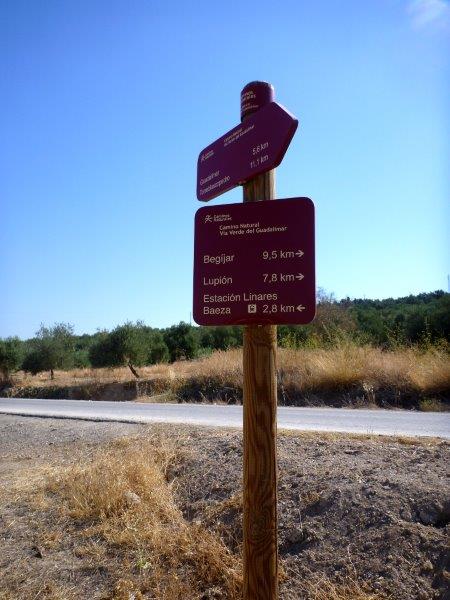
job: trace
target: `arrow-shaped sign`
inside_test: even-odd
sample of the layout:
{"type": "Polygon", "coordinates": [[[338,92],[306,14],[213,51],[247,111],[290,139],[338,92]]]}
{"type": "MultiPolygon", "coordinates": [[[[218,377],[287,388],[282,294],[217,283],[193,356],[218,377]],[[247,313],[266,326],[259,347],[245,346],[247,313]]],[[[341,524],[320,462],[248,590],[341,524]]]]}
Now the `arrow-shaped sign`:
{"type": "Polygon", "coordinates": [[[297,276],[296,274],[296,279],[298,280],[302,280],[304,277],[304,275],[300,273],[297,276]]]}
{"type": "Polygon", "coordinates": [[[197,169],[197,198],[202,201],[207,201],[262,173],[275,168],[280,164],[298,126],[298,120],[283,107],[275,102],[271,102],[250,116],[240,124],[200,152],[197,169]]]}
{"type": "Polygon", "coordinates": [[[298,250],[295,254],[297,255],[295,256],[302,257],[304,254],[304,252],[300,250],[298,250]]]}
{"type": "Polygon", "coordinates": [[[295,308],[300,312],[301,312],[306,309],[306,307],[300,304],[301,305],[299,305],[295,308]]]}

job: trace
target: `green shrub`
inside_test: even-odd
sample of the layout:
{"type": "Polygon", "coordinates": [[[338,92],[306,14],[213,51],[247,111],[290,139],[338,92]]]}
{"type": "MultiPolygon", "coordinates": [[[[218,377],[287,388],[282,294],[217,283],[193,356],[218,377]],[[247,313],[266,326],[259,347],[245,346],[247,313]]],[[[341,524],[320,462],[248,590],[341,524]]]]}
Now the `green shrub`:
{"type": "Polygon", "coordinates": [[[0,370],[3,379],[7,381],[12,373],[20,369],[23,359],[23,343],[16,337],[10,337],[3,340],[0,339],[0,370]]]}

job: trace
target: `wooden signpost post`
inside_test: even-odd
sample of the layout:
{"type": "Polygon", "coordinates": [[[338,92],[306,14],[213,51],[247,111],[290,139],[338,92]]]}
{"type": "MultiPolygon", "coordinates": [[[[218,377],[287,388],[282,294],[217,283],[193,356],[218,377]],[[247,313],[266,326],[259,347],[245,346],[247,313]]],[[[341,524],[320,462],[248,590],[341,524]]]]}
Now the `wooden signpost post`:
{"type": "Polygon", "coordinates": [[[226,205],[197,211],[195,231],[194,294],[194,319],[201,325],[244,324],[243,371],[244,375],[243,404],[243,439],[244,451],[243,500],[244,600],[277,600],[278,594],[276,421],[277,397],[276,359],[277,345],[277,323],[305,324],[314,318],[315,307],[314,236],[314,206],[307,197],[266,203],[259,207],[245,205],[275,199],[275,167],[280,163],[299,123],[289,112],[274,102],[274,88],[266,82],[251,82],[241,92],[241,124],[200,152],[197,169],[197,195],[199,200],[207,201],[239,184],[243,184],[244,205],[226,205]]]}
{"type": "MultiPolygon", "coordinates": [[[[243,487],[244,599],[273,600],[278,599],[277,500],[277,468],[276,447],[277,377],[276,373],[277,325],[248,325],[244,327],[243,346],[243,487]]],[[[273,99],[274,91],[270,84],[248,84],[241,92],[241,117],[244,121],[254,112],[273,99]]],[[[244,185],[243,202],[253,202],[275,199],[275,169],[256,176],[244,185]]]]}

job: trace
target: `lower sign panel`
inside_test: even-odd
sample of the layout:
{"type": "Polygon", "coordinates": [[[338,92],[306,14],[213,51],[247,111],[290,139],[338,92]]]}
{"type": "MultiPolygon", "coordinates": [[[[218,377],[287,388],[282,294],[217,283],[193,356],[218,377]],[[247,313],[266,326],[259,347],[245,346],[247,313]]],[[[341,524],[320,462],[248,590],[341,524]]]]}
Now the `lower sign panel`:
{"type": "Polygon", "coordinates": [[[314,204],[307,197],[289,199],[205,207],[198,210],[195,219],[194,284],[194,298],[193,315],[196,322],[201,325],[278,324],[306,324],[313,320],[315,311],[314,204]]]}

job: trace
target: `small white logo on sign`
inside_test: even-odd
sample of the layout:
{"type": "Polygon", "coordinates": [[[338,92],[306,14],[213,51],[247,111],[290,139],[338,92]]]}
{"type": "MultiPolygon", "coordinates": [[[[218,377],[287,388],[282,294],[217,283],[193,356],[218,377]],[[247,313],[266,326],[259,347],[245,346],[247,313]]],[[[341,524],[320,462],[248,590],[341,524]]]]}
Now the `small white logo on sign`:
{"type": "Polygon", "coordinates": [[[213,221],[212,220],[212,216],[210,215],[206,215],[205,218],[205,223],[213,221]]]}
{"type": "Polygon", "coordinates": [[[248,304],[248,313],[256,313],[257,311],[257,305],[255,304],[248,304]]]}

